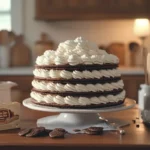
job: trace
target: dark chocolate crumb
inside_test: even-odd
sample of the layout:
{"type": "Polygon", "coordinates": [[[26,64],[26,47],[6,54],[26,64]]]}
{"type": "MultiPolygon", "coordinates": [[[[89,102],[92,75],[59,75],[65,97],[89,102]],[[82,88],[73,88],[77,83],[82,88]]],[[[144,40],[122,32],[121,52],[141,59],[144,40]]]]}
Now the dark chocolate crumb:
{"type": "Polygon", "coordinates": [[[80,132],[82,130],[78,129],[75,129],[72,131],[76,132],[80,132]]]}
{"type": "Polygon", "coordinates": [[[87,128],[83,130],[84,133],[90,135],[99,135],[99,132],[95,131],[91,131],[87,128]]]}
{"type": "Polygon", "coordinates": [[[132,120],[133,123],[136,123],[136,120],[132,120]]]}
{"type": "Polygon", "coordinates": [[[141,126],[138,124],[135,126],[138,128],[141,126]]]}
{"type": "Polygon", "coordinates": [[[50,129],[45,129],[45,132],[49,134],[49,133],[53,131],[50,129]]]}
{"type": "Polygon", "coordinates": [[[103,132],[103,128],[99,127],[90,127],[82,130],[85,134],[92,135],[101,135],[103,132]]]}
{"type": "Polygon", "coordinates": [[[89,127],[88,130],[95,132],[103,132],[103,128],[101,127],[89,127]]]}
{"type": "Polygon", "coordinates": [[[67,131],[65,129],[61,128],[56,128],[52,131],[54,131],[54,130],[62,132],[67,133],[67,131]]]}

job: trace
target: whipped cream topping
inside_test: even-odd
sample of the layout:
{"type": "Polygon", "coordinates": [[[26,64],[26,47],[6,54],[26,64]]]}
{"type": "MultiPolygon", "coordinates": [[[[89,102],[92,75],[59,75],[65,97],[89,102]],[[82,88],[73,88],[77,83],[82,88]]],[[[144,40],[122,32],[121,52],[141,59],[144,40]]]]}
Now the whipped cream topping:
{"type": "Polygon", "coordinates": [[[74,40],[68,40],[62,43],[61,42],[55,52],[54,50],[49,50],[45,51],[43,55],[37,57],[36,62],[36,64],[40,66],[45,65],[64,65],[68,64],[74,66],[80,64],[107,64],[105,63],[118,64],[119,62],[119,60],[115,55],[109,54],[104,50],[99,49],[97,45],[91,42],[86,40],[81,37],[78,37],[74,40]]]}
{"type": "Polygon", "coordinates": [[[82,105],[82,106],[94,104],[105,104],[111,102],[116,102],[124,100],[125,96],[125,91],[123,91],[118,94],[114,96],[114,95],[103,96],[87,98],[88,97],[77,97],[69,96],[63,97],[58,95],[54,96],[53,96],[49,94],[43,95],[37,92],[33,92],[35,91],[31,92],[31,94],[30,94],[32,98],[36,100],[37,102],[54,103],[62,105],[66,104],[71,105],[82,105]]]}
{"type": "Polygon", "coordinates": [[[78,71],[74,70],[76,71],[59,70],[55,70],[51,69],[52,70],[39,69],[35,69],[33,72],[34,76],[39,77],[46,78],[50,78],[57,79],[55,78],[70,79],[95,79],[93,78],[99,79],[103,77],[120,77],[121,75],[120,71],[117,69],[100,70],[86,71],[88,70],[82,71],[78,71]]]}
{"type": "Polygon", "coordinates": [[[117,82],[108,83],[102,84],[96,83],[98,84],[74,84],[76,85],[72,84],[68,84],[70,83],[66,84],[56,83],[43,81],[33,80],[32,83],[32,85],[35,89],[43,91],[60,92],[90,92],[107,91],[111,91],[115,89],[123,89],[124,85],[122,80],[120,80],[117,82]]]}

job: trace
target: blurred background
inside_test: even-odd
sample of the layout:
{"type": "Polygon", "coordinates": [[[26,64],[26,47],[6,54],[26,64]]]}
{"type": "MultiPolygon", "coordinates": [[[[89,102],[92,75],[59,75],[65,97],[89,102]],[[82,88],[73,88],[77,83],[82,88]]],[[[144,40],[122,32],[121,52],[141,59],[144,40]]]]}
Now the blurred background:
{"type": "Polygon", "coordinates": [[[17,89],[21,91],[21,100],[29,96],[31,88],[31,81],[33,77],[32,72],[35,60],[37,56],[42,54],[46,49],[56,49],[59,43],[68,39],[73,39],[79,36],[81,36],[89,40],[97,43],[99,47],[106,50],[110,53],[112,53],[118,56],[120,60],[120,67],[127,92],[127,96],[137,100],[137,92],[140,84],[144,82],[144,77],[142,53],[142,49],[150,49],[149,27],[150,7],[150,0],[1,0],[0,5],[0,81],[9,80],[16,82],[19,85],[17,89]]]}

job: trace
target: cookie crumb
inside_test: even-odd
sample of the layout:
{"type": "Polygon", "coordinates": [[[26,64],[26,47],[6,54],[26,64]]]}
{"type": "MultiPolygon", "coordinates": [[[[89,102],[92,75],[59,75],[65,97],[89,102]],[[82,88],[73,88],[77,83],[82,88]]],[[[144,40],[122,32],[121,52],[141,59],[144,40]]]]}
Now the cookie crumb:
{"type": "Polygon", "coordinates": [[[103,132],[103,128],[101,127],[88,127],[90,128],[83,129],[83,131],[85,134],[92,135],[101,135],[103,132]]]}
{"type": "Polygon", "coordinates": [[[78,129],[75,129],[72,131],[76,132],[80,132],[82,130],[78,129]]]}

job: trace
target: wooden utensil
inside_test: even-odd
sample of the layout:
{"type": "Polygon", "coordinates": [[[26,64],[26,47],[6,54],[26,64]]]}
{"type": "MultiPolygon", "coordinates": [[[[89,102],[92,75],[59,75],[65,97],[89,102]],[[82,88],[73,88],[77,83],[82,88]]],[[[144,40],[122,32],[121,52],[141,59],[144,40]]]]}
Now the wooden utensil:
{"type": "Polygon", "coordinates": [[[31,63],[31,53],[29,47],[25,44],[24,44],[23,40],[23,36],[21,35],[16,38],[16,42],[12,47],[10,50],[11,56],[11,61],[10,66],[13,67],[29,66],[31,63]]]}
{"type": "Polygon", "coordinates": [[[142,56],[142,52],[141,47],[137,42],[130,42],[128,46],[129,48],[130,58],[129,56],[130,60],[130,66],[139,66],[139,67],[143,66],[143,57],[140,56],[142,56]]]}
{"type": "Polygon", "coordinates": [[[110,44],[107,48],[107,52],[111,53],[115,55],[119,58],[120,62],[119,64],[121,65],[125,65],[125,52],[126,54],[125,44],[121,43],[114,43],[110,44]]]}

